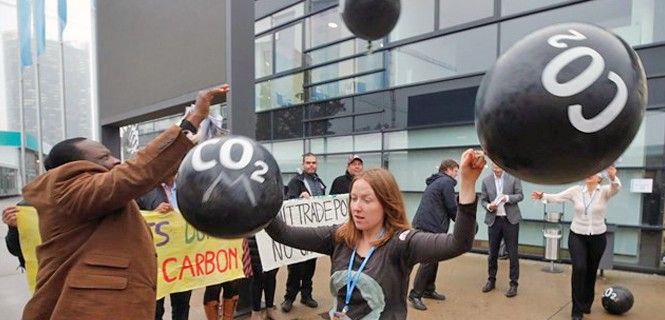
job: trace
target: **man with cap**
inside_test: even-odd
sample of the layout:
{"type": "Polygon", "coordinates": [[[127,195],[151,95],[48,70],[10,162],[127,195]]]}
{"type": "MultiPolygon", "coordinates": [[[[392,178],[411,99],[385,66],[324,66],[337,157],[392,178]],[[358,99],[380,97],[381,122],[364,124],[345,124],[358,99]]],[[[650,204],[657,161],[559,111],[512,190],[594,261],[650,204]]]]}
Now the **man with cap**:
{"type": "Polygon", "coordinates": [[[347,166],[345,174],[337,177],[333,182],[330,191],[330,195],[350,193],[349,192],[350,185],[354,177],[362,172],[363,168],[363,161],[357,154],[351,154],[347,159],[347,166]]]}

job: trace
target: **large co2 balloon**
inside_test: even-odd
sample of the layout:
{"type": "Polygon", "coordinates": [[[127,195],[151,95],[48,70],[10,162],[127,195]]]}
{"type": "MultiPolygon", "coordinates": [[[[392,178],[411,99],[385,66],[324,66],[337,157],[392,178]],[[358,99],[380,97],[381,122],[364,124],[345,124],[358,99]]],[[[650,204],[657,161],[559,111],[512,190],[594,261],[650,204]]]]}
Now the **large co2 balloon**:
{"type": "Polygon", "coordinates": [[[208,140],[198,145],[188,153],[180,166],[176,180],[178,206],[184,217],[193,227],[212,236],[222,238],[243,238],[251,235],[268,225],[280,210],[283,198],[283,187],[280,170],[272,155],[261,145],[246,137],[229,135],[224,137],[208,140]]]}
{"type": "Polygon", "coordinates": [[[647,95],[646,78],[640,59],[632,48],[618,36],[597,26],[577,23],[568,23],[546,27],[523,38],[502,55],[484,77],[477,95],[475,117],[477,131],[481,145],[491,159],[510,174],[531,182],[543,184],[562,184],[581,180],[610,166],[627,148],[639,129],[645,110],[647,95]]]}

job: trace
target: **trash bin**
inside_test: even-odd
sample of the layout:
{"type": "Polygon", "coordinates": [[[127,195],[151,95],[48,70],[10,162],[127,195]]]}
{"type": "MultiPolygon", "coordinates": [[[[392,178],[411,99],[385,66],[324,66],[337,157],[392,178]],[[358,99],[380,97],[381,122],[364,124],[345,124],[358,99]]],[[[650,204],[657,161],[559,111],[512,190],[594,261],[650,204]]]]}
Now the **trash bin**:
{"type": "Polygon", "coordinates": [[[561,230],[557,228],[553,228],[551,229],[547,229],[543,230],[545,245],[545,251],[544,260],[555,261],[559,260],[559,254],[561,234],[561,230]]]}
{"type": "Polygon", "coordinates": [[[561,210],[548,210],[546,202],[543,211],[543,236],[544,256],[544,260],[551,262],[541,270],[550,273],[559,273],[563,271],[556,267],[554,263],[560,259],[560,252],[562,233],[562,228],[561,221],[565,207],[562,203],[561,210]]]}

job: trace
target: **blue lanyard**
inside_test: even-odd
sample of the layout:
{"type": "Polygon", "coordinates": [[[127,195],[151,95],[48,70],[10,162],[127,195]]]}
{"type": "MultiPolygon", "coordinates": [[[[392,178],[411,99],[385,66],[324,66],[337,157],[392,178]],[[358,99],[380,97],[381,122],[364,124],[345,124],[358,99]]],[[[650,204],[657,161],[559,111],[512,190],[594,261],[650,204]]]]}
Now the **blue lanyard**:
{"type": "MultiPolygon", "coordinates": [[[[348,267],[347,278],[345,304],[342,311],[344,313],[348,312],[350,300],[351,300],[352,293],[359,279],[360,275],[364,269],[369,259],[376,249],[373,245],[368,252],[366,257],[355,274],[352,277],[352,271],[353,263],[355,259],[356,251],[355,247],[350,258],[348,267]]],[[[385,230],[382,228],[381,232],[377,235],[377,240],[383,236],[385,230]]]]}

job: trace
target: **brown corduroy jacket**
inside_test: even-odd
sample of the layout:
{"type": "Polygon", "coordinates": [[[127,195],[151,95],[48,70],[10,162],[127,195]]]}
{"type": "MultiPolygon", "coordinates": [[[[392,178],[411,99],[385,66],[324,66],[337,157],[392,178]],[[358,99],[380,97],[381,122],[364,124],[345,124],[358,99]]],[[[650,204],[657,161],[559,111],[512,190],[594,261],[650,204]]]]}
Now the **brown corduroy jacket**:
{"type": "Polygon", "coordinates": [[[177,127],[172,127],[159,136],[131,159],[109,170],[89,161],[75,161],[51,170],[37,178],[23,189],[23,197],[37,209],[39,217],[39,228],[42,240],[36,251],[39,265],[35,293],[25,307],[22,319],[154,319],[156,292],[156,255],[151,233],[134,200],[154,187],[167,176],[175,173],[183,157],[194,146],[177,127]]]}

